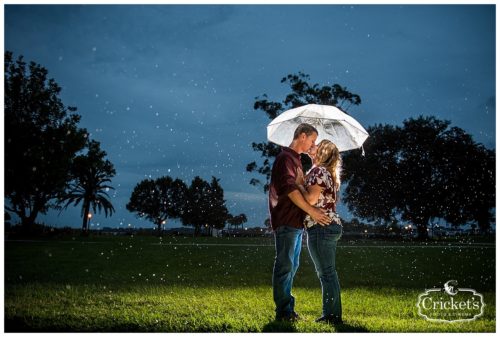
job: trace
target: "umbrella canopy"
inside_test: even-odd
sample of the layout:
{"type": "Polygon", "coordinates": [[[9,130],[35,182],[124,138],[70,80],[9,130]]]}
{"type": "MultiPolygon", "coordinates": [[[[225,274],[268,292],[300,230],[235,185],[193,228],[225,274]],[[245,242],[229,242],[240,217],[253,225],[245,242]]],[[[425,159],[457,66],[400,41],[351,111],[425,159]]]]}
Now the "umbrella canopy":
{"type": "Polygon", "coordinates": [[[274,119],[267,127],[267,136],[269,141],[282,146],[289,146],[292,142],[295,129],[302,123],[307,123],[315,127],[318,131],[318,140],[327,139],[335,143],[340,152],[360,148],[368,136],[367,131],[363,128],[359,122],[336,107],[327,105],[308,104],[303,106],[288,110],[284,112],[274,119]]]}

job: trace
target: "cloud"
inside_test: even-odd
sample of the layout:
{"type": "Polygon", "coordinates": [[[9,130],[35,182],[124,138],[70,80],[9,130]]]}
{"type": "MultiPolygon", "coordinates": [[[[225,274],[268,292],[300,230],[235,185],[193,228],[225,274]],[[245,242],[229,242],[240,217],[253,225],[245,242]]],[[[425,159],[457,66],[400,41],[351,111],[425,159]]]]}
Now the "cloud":
{"type": "Polygon", "coordinates": [[[226,196],[232,200],[242,202],[266,202],[267,200],[267,195],[261,192],[262,193],[253,193],[243,192],[227,191],[229,192],[225,192],[225,196],[226,196]]]}

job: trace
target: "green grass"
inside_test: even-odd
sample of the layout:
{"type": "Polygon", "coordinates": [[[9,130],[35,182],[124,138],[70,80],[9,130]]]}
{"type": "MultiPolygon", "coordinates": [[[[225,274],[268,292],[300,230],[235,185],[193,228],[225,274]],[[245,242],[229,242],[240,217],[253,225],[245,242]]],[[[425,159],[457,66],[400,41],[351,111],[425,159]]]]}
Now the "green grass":
{"type": "Polygon", "coordinates": [[[423,244],[403,244],[377,241],[357,242],[342,241],[337,253],[337,267],[342,289],[344,324],[335,328],[314,322],[321,312],[321,289],[306,247],[302,251],[301,264],[294,283],[297,310],[303,319],[294,324],[275,322],[271,283],[274,252],[273,241],[266,238],[207,238],[99,237],[81,238],[77,237],[39,242],[5,242],[5,331],[147,331],[170,332],[251,332],[274,331],[323,332],[339,331],[400,332],[495,332],[495,249],[487,246],[455,247],[448,244],[423,248],[423,244]],[[416,305],[419,294],[430,288],[439,287],[450,279],[458,280],[460,287],[473,288],[483,294],[486,304],[484,315],[473,322],[432,323],[419,316],[416,305]]]}

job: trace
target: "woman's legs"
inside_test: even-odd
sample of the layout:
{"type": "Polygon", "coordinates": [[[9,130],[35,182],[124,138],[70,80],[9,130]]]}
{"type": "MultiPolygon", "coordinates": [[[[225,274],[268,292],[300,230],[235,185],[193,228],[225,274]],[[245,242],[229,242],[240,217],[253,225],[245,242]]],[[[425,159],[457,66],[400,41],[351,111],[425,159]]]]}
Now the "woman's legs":
{"type": "Polygon", "coordinates": [[[322,227],[318,225],[313,227],[308,230],[308,248],[319,278],[321,283],[322,291],[323,313],[324,317],[331,317],[336,320],[342,321],[342,311],[340,291],[340,286],[336,269],[335,259],[337,242],[341,238],[342,226],[335,224],[331,224],[333,225],[322,227]]]}

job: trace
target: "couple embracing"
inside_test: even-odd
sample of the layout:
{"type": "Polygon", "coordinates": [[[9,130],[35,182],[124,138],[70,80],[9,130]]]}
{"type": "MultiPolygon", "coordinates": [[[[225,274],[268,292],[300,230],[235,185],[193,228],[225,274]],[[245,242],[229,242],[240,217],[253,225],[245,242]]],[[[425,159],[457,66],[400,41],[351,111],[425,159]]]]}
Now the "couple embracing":
{"type": "Polygon", "coordinates": [[[342,324],[342,316],[340,288],[335,265],[335,258],[337,242],[342,234],[342,226],[336,211],[336,198],[340,185],[339,171],[341,163],[340,154],[335,144],[327,140],[323,140],[316,146],[318,131],[310,124],[300,124],[294,132],[294,138],[289,147],[283,147],[281,152],[276,158],[272,170],[269,194],[269,203],[271,224],[274,232],[276,253],[273,272],[273,296],[276,307],[276,320],[295,321],[300,317],[295,311],[295,299],[291,293],[293,280],[299,265],[303,233],[307,231],[307,246],[321,284],[322,292],[322,316],[315,321],[333,324],[342,324]],[[313,160],[313,167],[304,178],[300,157],[300,153],[308,153],[313,160]]]}

